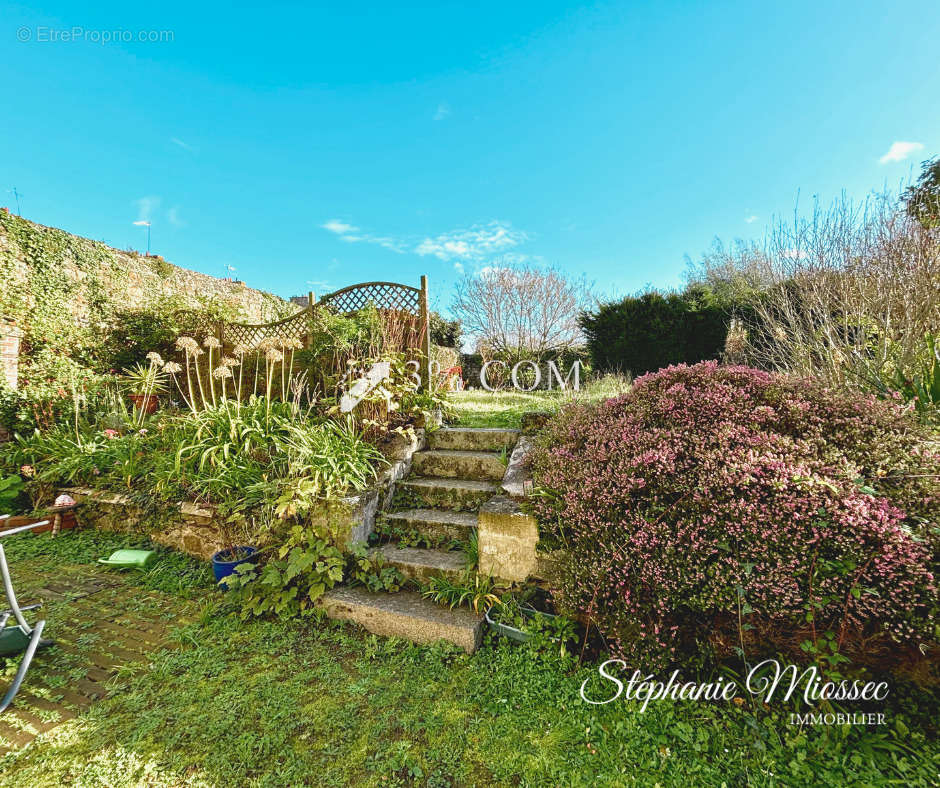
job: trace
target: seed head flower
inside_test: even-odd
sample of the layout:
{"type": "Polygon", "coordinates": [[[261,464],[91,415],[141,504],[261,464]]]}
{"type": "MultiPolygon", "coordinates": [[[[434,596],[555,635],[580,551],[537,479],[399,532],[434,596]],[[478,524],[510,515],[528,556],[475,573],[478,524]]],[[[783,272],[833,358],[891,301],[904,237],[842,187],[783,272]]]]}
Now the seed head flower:
{"type": "Polygon", "coordinates": [[[152,351],[146,354],[146,358],[153,364],[158,366],[163,364],[163,361],[160,355],[156,351],[152,351]]]}
{"type": "Polygon", "coordinates": [[[208,348],[216,348],[221,347],[221,342],[214,336],[209,335],[203,340],[203,345],[208,348]]]}
{"type": "Polygon", "coordinates": [[[219,365],[231,368],[231,367],[236,366],[240,363],[237,359],[228,356],[224,356],[219,360],[219,365]]]}
{"type": "Polygon", "coordinates": [[[186,351],[187,353],[198,354],[199,348],[198,344],[194,338],[187,336],[180,336],[175,342],[177,349],[186,351]]]}
{"type": "Polygon", "coordinates": [[[232,378],[232,373],[230,367],[223,365],[218,365],[213,371],[213,377],[220,379],[232,378]]]}
{"type": "Polygon", "coordinates": [[[276,348],[272,347],[267,350],[265,356],[266,360],[273,363],[281,362],[284,360],[284,356],[282,352],[276,348]]]}
{"type": "Polygon", "coordinates": [[[163,371],[169,374],[176,374],[182,372],[182,367],[178,363],[170,361],[165,363],[163,367],[163,371]]]}

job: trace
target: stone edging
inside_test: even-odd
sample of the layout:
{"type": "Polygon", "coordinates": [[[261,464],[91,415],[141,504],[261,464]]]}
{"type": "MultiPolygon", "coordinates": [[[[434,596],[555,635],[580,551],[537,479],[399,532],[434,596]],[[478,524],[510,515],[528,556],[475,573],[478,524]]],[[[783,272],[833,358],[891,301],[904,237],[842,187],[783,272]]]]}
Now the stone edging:
{"type": "MultiPolygon", "coordinates": [[[[384,452],[390,464],[382,473],[374,486],[341,499],[323,501],[319,511],[310,516],[336,527],[339,544],[346,550],[354,542],[367,541],[373,530],[377,511],[386,509],[394,495],[396,483],[407,476],[410,471],[413,454],[426,445],[425,430],[417,429],[411,435],[394,437],[384,452]]],[[[216,505],[183,500],[174,506],[180,511],[178,517],[171,514],[165,527],[153,534],[153,541],[206,560],[216,551],[227,546],[216,518],[216,505]]],[[[84,487],[70,487],[59,490],[70,495],[83,506],[79,514],[79,523],[108,530],[127,531],[139,522],[143,515],[140,505],[124,494],[84,487]]]]}

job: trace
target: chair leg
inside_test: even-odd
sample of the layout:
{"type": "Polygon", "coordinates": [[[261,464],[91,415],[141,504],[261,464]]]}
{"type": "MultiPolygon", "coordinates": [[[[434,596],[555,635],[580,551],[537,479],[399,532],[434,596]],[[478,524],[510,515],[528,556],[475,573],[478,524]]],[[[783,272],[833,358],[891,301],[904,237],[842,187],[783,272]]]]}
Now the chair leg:
{"type": "Polygon", "coordinates": [[[0,704],[0,715],[4,712],[10,704],[18,692],[35,653],[40,644],[41,635],[45,625],[45,620],[40,620],[33,629],[30,641],[18,668],[11,685],[0,704]]]}
{"type": "Polygon", "coordinates": [[[0,546],[0,573],[4,587],[4,591],[10,606],[10,610],[17,622],[23,629],[24,633],[30,634],[32,628],[26,621],[17,602],[13,588],[8,566],[6,560],[4,551],[2,546],[0,546]]]}

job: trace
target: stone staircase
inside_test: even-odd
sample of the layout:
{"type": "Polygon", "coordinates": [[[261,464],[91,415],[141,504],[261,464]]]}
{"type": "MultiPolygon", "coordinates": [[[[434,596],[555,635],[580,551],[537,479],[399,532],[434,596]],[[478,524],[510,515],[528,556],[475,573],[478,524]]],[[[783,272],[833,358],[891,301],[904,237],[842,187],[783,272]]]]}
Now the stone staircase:
{"type": "MultiPolygon", "coordinates": [[[[408,507],[386,513],[384,517],[387,524],[440,547],[419,548],[391,542],[373,549],[406,577],[422,584],[434,575],[445,575],[457,580],[465,570],[464,552],[445,548],[454,541],[465,542],[476,529],[479,508],[499,493],[509,455],[519,436],[519,430],[488,428],[445,428],[428,433],[428,448],[413,455],[411,475],[400,483],[396,499],[407,501],[408,507]]],[[[479,646],[482,630],[482,617],[463,609],[449,610],[423,598],[417,592],[374,593],[361,588],[342,588],[329,592],[321,603],[330,617],[352,620],[376,634],[399,636],[423,643],[445,638],[471,653],[479,646]]]]}

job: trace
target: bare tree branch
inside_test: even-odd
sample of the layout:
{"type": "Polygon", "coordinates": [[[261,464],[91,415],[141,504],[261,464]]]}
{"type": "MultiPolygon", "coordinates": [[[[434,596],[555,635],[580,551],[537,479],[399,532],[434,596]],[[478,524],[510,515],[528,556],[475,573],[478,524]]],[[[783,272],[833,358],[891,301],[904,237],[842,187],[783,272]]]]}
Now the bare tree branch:
{"type": "Polygon", "coordinates": [[[540,360],[548,353],[569,348],[583,342],[577,319],[580,313],[591,302],[591,289],[584,278],[570,279],[557,269],[529,266],[496,264],[475,274],[467,274],[457,285],[451,310],[461,321],[467,333],[489,347],[514,359],[533,358],[540,360]]]}

